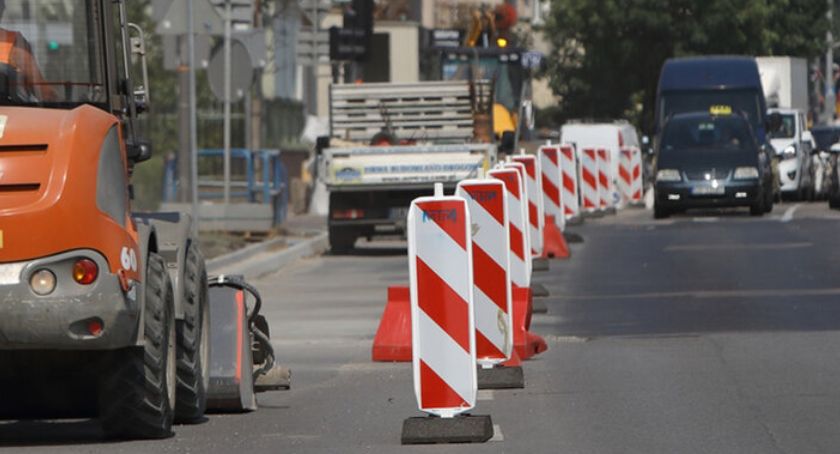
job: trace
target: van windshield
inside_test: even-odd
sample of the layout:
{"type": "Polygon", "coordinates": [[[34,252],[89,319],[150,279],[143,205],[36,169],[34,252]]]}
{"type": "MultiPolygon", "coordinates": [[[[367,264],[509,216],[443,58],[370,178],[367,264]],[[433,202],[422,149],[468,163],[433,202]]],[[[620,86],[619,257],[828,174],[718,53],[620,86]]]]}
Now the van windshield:
{"type": "Polygon", "coordinates": [[[733,112],[741,113],[747,117],[754,128],[761,129],[762,116],[759,94],[754,90],[724,90],[680,91],[661,93],[658,124],[661,126],[670,115],[689,112],[708,112],[711,106],[718,105],[730,106],[733,112]]]}
{"type": "Polygon", "coordinates": [[[741,116],[729,116],[723,117],[694,115],[687,117],[677,117],[668,122],[665,128],[661,145],[661,150],[668,153],[723,150],[736,151],[747,151],[755,149],[755,143],[749,125],[741,116]]]}

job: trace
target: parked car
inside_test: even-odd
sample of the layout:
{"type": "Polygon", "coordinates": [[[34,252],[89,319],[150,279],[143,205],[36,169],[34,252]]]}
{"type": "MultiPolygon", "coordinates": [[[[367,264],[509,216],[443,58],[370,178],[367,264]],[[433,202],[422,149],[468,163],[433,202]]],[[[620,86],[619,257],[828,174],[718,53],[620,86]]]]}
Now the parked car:
{"type": "Polygon", "coordinates": [[[840,125],[824,125],[812,127],[811,132],[817,151],[814,155],[815,183],[815,196],[820,199],[828,198],[830,207],[835,208],[840,208],[840,184],[838,184],[837,156],[837,152],[832,152],[832,146],[840,142],[840,125]]]}
{"type": "Polygon", "coordinates": [[[812,157],[813,152],[811,135],[807,128],[804,113],[797,109],[775,109],[769,109],[768,114],[778,114],[781,120],[779,129],[770,133],[770,142],[775,150],[778,161],[778,168],[780,188],[782,196],[792,197],[802,200],[813,198],[814,191],[814,169],[812,157]]]}
{"type": "Polygon", "coordinates": [[[710,112],[697,112],[676,114],[670,117],[664,125],[656,151],[656,177],[654,199],[654,218],[664,218],[673,213],[693,208],[748,206],[752,215],[759,216],[773,209],[773,178],[770,161],[771,157],[768,149],[761,146],[746,115],[736,113],[724,106],[714,106],[710,112]]]}

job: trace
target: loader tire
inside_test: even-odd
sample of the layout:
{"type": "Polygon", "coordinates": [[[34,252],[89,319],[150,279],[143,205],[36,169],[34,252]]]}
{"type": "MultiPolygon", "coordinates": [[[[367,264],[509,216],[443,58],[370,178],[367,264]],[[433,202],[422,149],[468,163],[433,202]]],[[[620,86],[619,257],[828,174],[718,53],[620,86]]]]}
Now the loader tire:
{"type": "Polygon", "coordinates": [[[174,415],[175,375],[175,327],[173,290],[163,259],[155,253],[150,253],[148,258],[144,296],[144,347],[117,351],[111,361],[110,366],[101,383],[99,403],[99,416],[106,436],[110,438],[143,439],[165,438],[171,436],[174,415]]]}
{"type": "Polygon", "coordinates": [[[175,410],[175,418],[177,423],[193,423],[201,420],[206,410],[209,379],[210,346],[208,281],[204,259],[197,245],[191,244],[187,251],[184,273],[184,296],[183,300],[184,320],[177,322],[177,396],[175,410]]]}

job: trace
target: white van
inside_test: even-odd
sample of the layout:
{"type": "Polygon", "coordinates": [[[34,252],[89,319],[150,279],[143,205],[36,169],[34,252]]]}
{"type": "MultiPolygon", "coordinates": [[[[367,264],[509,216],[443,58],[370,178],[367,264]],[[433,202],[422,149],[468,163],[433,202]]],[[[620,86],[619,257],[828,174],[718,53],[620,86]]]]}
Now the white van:
{"type": "MultiPolygon", "coordinates": [[[[641,148],[637,132],[634,126],[626,121],[621,120],[608,123],[593,123],[571,122],[564,124],[561,128],[561,143],[574,143],[578,154],[585,148],[605,149],[609,151],[611,162],[611,173],[613,181],[617,178],[620,152],[621,148],[641,148]]],[[[619,201],[617,185],[614,185],[615,191],[613,195],[614,200],[619,201]]]]}

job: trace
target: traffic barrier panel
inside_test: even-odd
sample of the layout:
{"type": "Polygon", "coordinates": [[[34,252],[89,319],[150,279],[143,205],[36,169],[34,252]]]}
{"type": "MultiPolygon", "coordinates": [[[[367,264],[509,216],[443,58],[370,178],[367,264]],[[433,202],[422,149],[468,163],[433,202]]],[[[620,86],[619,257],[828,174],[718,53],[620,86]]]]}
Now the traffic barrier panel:
{"type": "MultiPolygon", "coordinates": [[[[533,249],[532,246],[531,231],[529,219],[529,203],[528,194],[525,187],[525,170],[524,165],[518,162],[505,162],[502,167],[504,169],[511,169],[518,173],[518,188],[516,198],[509,198],[510,219],[511,225],[515,225],[521,232],[525,242],[525,247],[523,251],[526,268],[527,282],[529,286],[533,270],[533,255],[529,252],[533,249]],[[512,211],[519,207],[520,216],[518,218],[512,211]]],[[[507,181],[503,180],[509,193],[513,190],[507,181]]]]}
{"type": "Polygon", "coordinates": [[[587,213],[595,213],[599,208],[600,204],[599,183],[598,184],[599,172],[598,159],[596,150],[591,148],[585,148],[581,150],[580,159],[580,179],[581,203],[583,211],[587,213]]]}
{"type": "Polygon", "coordinates": [[[492,426],[487,415],[481,424],[474,426],[460,422],[468,416],[455,417],[475,407],[477,390],[471,226],[471,222],[466,200],[456,196],[443,196],[442,184],[435,184],[435,196],[415,199],[410,205],[407,223],[411,311],[414,388],[418,406],[421,411],[440,418],[410,418],[403,423],[402,443],[420,443],[466,441],[485,441],[492,437],[492,426]],[[468,440],[463,437],[475,437],[468,440]]]}
{"type": "Polygon", "coordinates": [[[513,336],[514,348],[518,358],[514,358],[504,365],[510,366],[518,364],[518,359],[527,359],[540,352],[545,350],[545,342],[539,337],[529,332],[532,308],[531,302],[532,298],[530,287],[531,283],[531,273],[527,263],[529,257],[525,231],[526,221],[524,206],[525,193],[522,181],[523,170],[521,164],[511,163],[508,168],[490,170],[488,177],[498,179],[505,183],[509,204],[509,231],[511,255],[511,264],[510,275],[512,291],[513,315],[513,336]]]}
{"type": "Polygon", "coordinates": [[[599,210],[603,211],[612,206],[612,193],[610,179],[610,167],[609,154],[606,149],[597,149],[598,177],[599,210]]]}
{"type": "Polygon", "coordinates": [[[456,194],[466,199],[472,223],[472,238],[474,294],[476,339],[476,358],[480,367],[477,373],[478,389],[507,389],[524,387],[524,375],[520,366],[502,366],[510,360],[513,352],[513,309],[510,273],[510,245],[508,204],[505,183],[497,179],[465,180],[458,183],[456,194]]]}
{"type": "Polygon", "coordinates": [[[632,197],[631,188],[633,182],[632,173],[632,150],[623,147],[620,151],[619,156],[617,182],[620,196],[624,203],[629,203],[632,197]]]}
{"type": "Polygon", "coordinates": [[[569,144],[562,144],[560,147],[560,159],[562,174],[562,190],[561,194],[562,204],[566,220],[579,216],[580,212],[580,206],[578,186],[578,165],[574,147],[569,144]]]}
{"type": "Polygon", "coordinates": [[[543,194],[540,162],[535,155],[526,155],[525,153],[512,157],[512,162],[523,164],[525,171],[525,189],[527,194],[528,202],[527,208],[528,214],[528,220],[530,227],[530,237],[532,255],[540,258],[543,254],[543,233],[545,221],[543,203],[543,194]]]}
{"type": "Polygon", "coordinates": [[[458,183],[455,194],[466,200],[472,223],[473,286],[473,295],[475,308],[476,348],[477,363],[485,367],[491,367],[510,359],[513,341],[511,281],[509,276],[510,260],[508,206],[504,182],[494,179],[465,180],[458,183]]]}
{"type": "Polygon", "coordinates": [[[560,166],[560,148],[556,146],[543,146],[538,151],[541,173],[545,219],[543,233],[543,258],[569,258],[569,250],[562,233],[565,228],[565,218],[561,195],[562,181],[562,170],[560,166]]]}
{"type": "Polygon", "coordinates": [[[632,180],[630,194],[630,204],[638,205],[643,203],[643,196],[644,188],[643,190],[642,155],[641,149],[636,148],[632,148],[631,165],[631,176],[632,180]]]}

